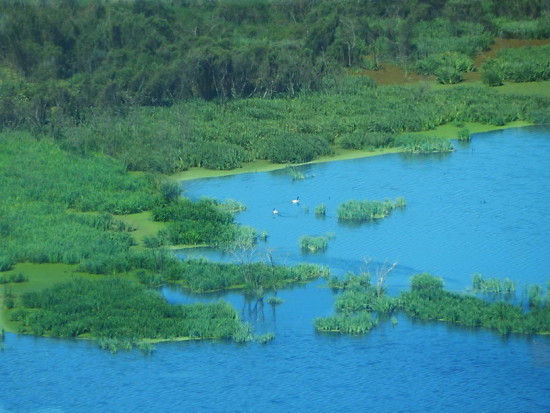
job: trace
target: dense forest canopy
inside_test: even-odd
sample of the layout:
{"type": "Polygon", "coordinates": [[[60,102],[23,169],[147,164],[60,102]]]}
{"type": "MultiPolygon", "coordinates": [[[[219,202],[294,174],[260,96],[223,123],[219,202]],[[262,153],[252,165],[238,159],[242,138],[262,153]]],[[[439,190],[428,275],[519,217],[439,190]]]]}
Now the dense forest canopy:
{"type": "Polygon", "coordinates": [[[382,61],[392,61],[406,66],[449,50],[469,57],[488,47],[495,36],[542,38],[550,36],[550,2],[543,0],[382,0],[189,0],[159,1],[145,0],[119,1],[49,0],[41,1],[1,0],[0,8],[0,126],[27,124],[38,126],[59,122],[62,118],[81,119],[90,107],[169,105],[176,100],[197,97],[208,99],[225,99],[239,97],[289,95],[322,88],[324,79],[346,67],[376,67],[382,61]]]}

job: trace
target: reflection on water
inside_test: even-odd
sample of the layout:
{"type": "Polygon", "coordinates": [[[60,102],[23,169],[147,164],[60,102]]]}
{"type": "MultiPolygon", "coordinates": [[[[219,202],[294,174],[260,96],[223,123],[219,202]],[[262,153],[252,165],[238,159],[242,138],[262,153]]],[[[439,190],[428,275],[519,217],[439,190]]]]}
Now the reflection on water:
{"type": "MultiPolygon", "coordinates": [[[[167,286],[162,292],[171,303],[228,300],[258,333],[275,332],[275,339],[267,345],[256,343],[242,345],[226,342],[181,342],[160,344],[153,356],[146,357],[137,351],[112,355],[87,342],[38,338],[6,334],[5,350],[0,353],[0,412],[151,412],[195,411],[199,412],[364,411],[398,412],[405,411],[496,411],[550,412],[550,339],[544,336],[503,338],[492,332],[439,323],[419,321],[398,314],[398,324],[383,322],[367,335],[355,337],[315,333],[312,322],[317,317],[333,314],[334,295],[323,279],[276,292],[284,302],[276,307],[266,302],[272,291],[261,301],[236,291],[195,295],[167,286]]],[[[550,134],[547,128],[530,128],[476,135],[469,146],[461,147],[443,158],[425,157],[412,159],[399,155],[306,166],[303,170],[311,179],[295,180],[284,170],[183,183],[189,197],[210,196],[218,199],[235,198],[249,207],[237,220],[269,233],[268,243],[259,243],[257,257],[263,260],[265,249],[270,249],[277,264],[292,264],[307,261],[329,266],[335,275],[364,269],[368,260],[372,270],[385,262],[399,262],[387,280],[392,295],[408,287],[410,275],[427,270],[444,278],[447,288],[462,292],[471,285],[471,274],[516,280],[518,291],[531,282],[545,285],[548,278],[550,219],[547,210],[550,200],[546,187],[550,179],[550,134]],[[355,226],[342,225],[335,217],[337,205],[349,199],[394,199],[400,195],[407,199],[407,208],[375,223],[355,226]],[[325,254],[302,254],[298,244],[300,235],[336,233],[325,254]],[[324,202],[329,210],[326,219],[316,218],[313,209],[324,202]],[[277,208],[283,216],[274,218],[271,209],[277,208]],[[300,195],[299,208],[290,201],[300,195]]],[[[202,255],[214,259],[231,260],[208,249],[179,252],[182,257],[202,255]]]]}

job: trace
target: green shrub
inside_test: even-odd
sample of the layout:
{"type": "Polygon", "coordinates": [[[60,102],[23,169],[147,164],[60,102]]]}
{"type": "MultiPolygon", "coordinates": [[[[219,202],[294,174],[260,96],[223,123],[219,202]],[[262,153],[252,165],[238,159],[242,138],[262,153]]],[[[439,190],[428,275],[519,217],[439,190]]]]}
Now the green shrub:
{"type": "Polygon", "coordinates": [[[496,64],[491,65],[485,64],[482,71],[481,76],[482,82],[487,85],[492,87],[499,86],[503,85],[503,77],[500,70],[496,64]]]}
{"type": "Polygon", "coordinates": [[[461,72],[457,69],[451,66],[443,66],[435,70],[436,79],[439,83],[444,84],[454,84],[459,83],[463,80],[463,76],[461,72]]]}
{"type": "Polygon", "coordinates": [[[6,255],[0,255],[0,272],[3,272],[8,271],[12,269],[13,262],[12,258],[6,255]]]}
{"type": "Polygon", "coordinates": [[[453,52],[446,52],[441,54],[431,55],[418,61],[415,66],[416,71],[420,74],[425,75],[430,75],[435,74],[439,81],[440,76],[444,77],[447,81],[440,81],[440,83],[458,83],[461,79],[462,73],[470,71],[473,69],[473,60],[465,54],[453,52]],[[451,80],[457,80],[452,77],[461,78],[457,81],[448,81],[451,80]]]}

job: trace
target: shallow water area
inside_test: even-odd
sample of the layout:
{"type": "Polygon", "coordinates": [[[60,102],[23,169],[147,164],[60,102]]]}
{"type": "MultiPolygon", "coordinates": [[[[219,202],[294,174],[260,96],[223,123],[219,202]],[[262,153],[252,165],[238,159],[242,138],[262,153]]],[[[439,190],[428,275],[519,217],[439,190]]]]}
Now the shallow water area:
{"type": "MultiPolygon", "coordinates": [[[[547,128],[512,129],[477,135],[470,144],[455,143],[456,152],[444,154],[423,155],[391,154],[373,158],[309,165],[298,167],[307,179],[294,180],[288,170],[283,170],[185,182],[183,186],[185,195],[195,199],[204,196],[220,199],[235,198],[249,208],[237,216],[238,222],[268,232],[268,242],[258,245],[258,258],[268,248],[277,263],[290,264],[306,261],[329,265],[334,272],[365,269],[367,261],[373,261],[373,268],[385,261],[398,263],[398,268],[388,280],[390,286],[407,287],[410,274],[427,271],[444,278],[447,289],[460,290],[470,287],[472,274],[481,273],[486,277],[509,278],[517,282],[545,284],[549,278],[547,243],[550,238],[550,218],[544,206],[550,203],[550,194],[546,188],[550,178],[550,141],[547,128]],[[397,209],[388,218],[366,223],[341,223],[336,216],[338,205],[348,200],[392,200],[403,196],[408,204],[404,210],[397,209]],[[326,252],[314,254],[303,253],[298,246],[301,235],[322,235],[328,233],[335,235],[326,252]],[[327,217],[315,217],[314,208],[323,203],[327,208],[327,217]],[[298,197],[301,203],[296,205],[290,202],[298,197]],[[280,213],[274,217],[272,209],[277,209],[280,213]]],[[[230,259],[208,249],[195,249],[180,252],[182,256],[205,256],[218,259],[230,259]]]]}
{"type": "MultiPolygon", "coordinates": [[[[317,317],[333,314],[334,295],[322,279],[276,292],[285,301],[277,306],[247,298],[237,291],[192,296],[172,287],[162,290],[168,301],[175,303],[226,299],[234,305],[243,319],[254,325],[256,333],[275,332],[275,340],[265,345],[256,342],[240,345],[225,341],[160,343],[153,354],[146,357],[136,350],[113,355],[89,342],[39,338],[7,334],[0,358],[0,412],[150,412],[195,411],[199,412],[362,411],[398,412],[427,411],[501,412],[550,412],[550,337],[501,336],[490,331],[459,327],[437,322],[419,322],[399,314],[397,326],[385,319],[367,335],[357,337],[315,333],[312,322],[317,317]]],[[[442,277],[448,290],[463,291],[470,287],[472,274],[516,280],[519,292],[525,284],[545,284],[550,279],[548,245],[550,240],[549,195],[547,188],[550,177],[550,129],[541,127],[508,130],[476,135],[468,145],[455,144],[457,151],[441,156],[407,156],[399,154],[297,167],[307,178],[295,181],[286,170],[183,182],[185,194],[193,198],[208,196],[221,200],[233,197],[249,207],[237,216],[238,222],[269,232],[268,242],[259,243],[256,258],[263,259],[268,248],[278,264],[313,262],[329,266],[335,275],[367,268],[374,270],[385,261],[399,263],[387,279],[391,294],[408,287],[411,274],[427,271],[442,277]],[[407,200],[406,209],[394,211],[387,219],[357,225],[343,224],[335,217],[338,204],[350,199],[394,199],[401,196],[407,200]],[[322,235],[330,232],[336,234],[325,253],[305,254],[297,245],[300,235],[322,235]],[[315,217],[314,207],[326,203],[327,217],[315,217]],[[272,214],[273,207],[280,211],[278,217],[272,214]],[[299,206],[291,203],[299,195],[299,206]]],[[[207,249],[178,252],[183,257],[200,255],[223,260],[235,259],[207,249]]]]}

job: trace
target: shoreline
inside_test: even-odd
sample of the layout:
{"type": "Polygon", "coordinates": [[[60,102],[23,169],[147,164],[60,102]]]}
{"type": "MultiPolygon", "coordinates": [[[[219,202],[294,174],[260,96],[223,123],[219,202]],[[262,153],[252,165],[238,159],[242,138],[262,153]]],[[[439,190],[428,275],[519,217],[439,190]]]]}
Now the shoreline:
{"type": "MultiPolygon", "coordinates": [[[[213,170],[200,167],[193,167],[186,171],[180,172],[169,176],[169,178],[182,182],[198,179],[216,178],[241,174],[268,172],[298,166],[329,162],[351,160],[404,152],[401,148],[387,148],[373,151],[362,150],[342,149],[336,149],[334,155],[322,156],[309,162],[293,164],[275,164],[265,160],[259,160],[248,163],[238,168],[230,170],[213,170]]],[[[472,135],[506,129],[533,126],[532,123],[521,121],[515,121],[502,126],[489,125],[478,123],[464,123],[464,127],[468,128],[472,135]]],[[[444,139],[457,139],[458,130],[462,128],[452,124],[443,124],[432,130],[406,133],[416,135],[428,135],[444,139]]]]}

